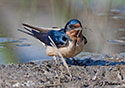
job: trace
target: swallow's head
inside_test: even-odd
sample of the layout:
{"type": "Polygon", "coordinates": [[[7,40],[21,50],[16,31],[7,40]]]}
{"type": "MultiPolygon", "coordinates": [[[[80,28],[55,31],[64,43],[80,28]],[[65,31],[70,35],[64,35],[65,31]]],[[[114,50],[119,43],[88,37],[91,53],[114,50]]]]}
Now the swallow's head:
{"type": "MultiPolygon", "coordinates": [[[[51,30],[48,36],[50,36],[53,41],[57,47],[63,47],[67,45],[69,41],[71,41],[70,37],[65,33],[63,32],[52,30],[51,30]]],[[[51,39],[50,42],[52,42],[51,39]]]]}
{"type": "Polygon", "coordinates": [[[72,19],[66,24],[65,29],[66,33],[67,31],[70,32],[71,30],[78,31],[82,31],[82,26],[80,21],[76,19],[72,19]]]}

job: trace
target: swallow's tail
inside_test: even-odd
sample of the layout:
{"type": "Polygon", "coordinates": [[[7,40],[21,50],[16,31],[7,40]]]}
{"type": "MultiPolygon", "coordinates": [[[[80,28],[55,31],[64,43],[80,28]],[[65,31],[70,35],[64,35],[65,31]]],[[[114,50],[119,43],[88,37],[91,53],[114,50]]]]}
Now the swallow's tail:
{"type": "Polygon", "coordinates": [[[16,29],[19,31],[32,36],[34,35],[30,32],[24,31],[20,29],[16,29]]]}
{"type": "Polygon", "coordinates": [[[34,37],[38,39],[42,42],[46,44],[47,43],[49,42],[46,40],[45,40],[47,36],[47,33],[43,33],[36,30],[26,28],[25,26],[24,28],[26,31],[19,29],[17,30],[19,31],[34,37]]]}
{"type": "Polygon", "coordinates": [[[33,30],[35,30],[39,32],[47,33],[49,31],[53,29],[51,28],[39,27],[32,26],[28,24],[23,23],[22,25],[25,27],[29,28],[33,30]]]}
{"type": "Polygon", "coordinates": [[[25,33],[34,37],[38,38],[38,35],[40,35],[40,33],[36,31],[31,29],[31,30],[25,27],[24,28],[26,31],[19,29],[17,30],[24,33],[25,33]]]}
{"type": "Polygon", "coordinates": [[[25,27],[27,27],[33,30],[36,30],[40,32],[42,30],[40,28],[33,26],[26,24],[23,23],[22,25],[25,27]]]}

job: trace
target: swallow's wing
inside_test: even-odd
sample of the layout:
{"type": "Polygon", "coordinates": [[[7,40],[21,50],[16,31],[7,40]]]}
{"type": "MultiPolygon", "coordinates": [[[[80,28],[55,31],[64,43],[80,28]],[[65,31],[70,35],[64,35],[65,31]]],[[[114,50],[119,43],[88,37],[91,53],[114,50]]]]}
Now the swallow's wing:
{"type": "Polygon", "coordinates": [[[54,43],[56,45],[57,48],[63,47],[67,45],[68,42],[71,41],[70,38],[65,32],[62,32],[62,31],[56,31],[56,30],[52,30],[48,32],[48,38],[50,41],[49,43],[53,44],[54,43]],[[49,38],[49,37],[51,37],[49,38]],[[50,39],[50,38],[52,38],[50,39]]]}
{"type": "Polygon", "coordinates": [[[40,27],[31,26],[31,25],[23,23],[22,26],[23,24],[24,28],[26,27],[31,29],[34,30],[38,31],[39,32],[46,33],[50,31],[51,30],[60,30],[62,28],[54,27],[50,28],[40,27]]]}
{"type": "Polygon", "coordinates": [[[46,45],[53,46],[51,44],[52,42],[53,41],[58,48],[60,47],[64,47],[67,43],[69,40],[70,42],[70,39],[68,35],[67,35],[63,32],[58,31],[54,30],[51,30],[46,33],[35,31],[37,30],[30,30],[27,28],[25,28],[26,31],[19,29],[18,30],[22,32],[27,34],[36,38],[46,45]],[[52,40],[52,41],[50,40],[49,37],[50,36],[52,40]]]}
{"type": "Polygon", "coordinates": [[[55,27],[51,28],[40,28],[26,24],[23,24],[25,30],[17,29],[20,31],[27,34],[32,36],[38,39],[46,45],[50,45],[51,46],[50,42],[51,42],[49,38],[47,37],[50,36],[52,38],[57,47],[64,46],[66,43],[68,39],[67,35],[65,34],[64,29],[59,28],[55,27]]]}

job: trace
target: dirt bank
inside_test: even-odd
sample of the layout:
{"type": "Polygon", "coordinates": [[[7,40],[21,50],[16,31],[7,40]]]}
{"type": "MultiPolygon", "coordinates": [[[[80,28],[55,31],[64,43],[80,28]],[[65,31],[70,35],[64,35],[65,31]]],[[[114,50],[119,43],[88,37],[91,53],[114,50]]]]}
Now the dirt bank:
{"type": "Polygon", "coordinates": [[[58,64],[54,64],[56,63],[52,60],[51,61],[37,62],[32,62],[25,64],[18,64],[4,65],[0,65],[0,88],[87,88],[112,88],[125,88],[125,55],[123,52],[122,54],[112,55],[92,55],[84,56],[81,60],[81,58],[78,60],[70,60],[72,59],[67,60],[71,74],[72,74],[72,78],[71,79],[66,69],[61,62],[62,61],[58,61],[58,64]]]}

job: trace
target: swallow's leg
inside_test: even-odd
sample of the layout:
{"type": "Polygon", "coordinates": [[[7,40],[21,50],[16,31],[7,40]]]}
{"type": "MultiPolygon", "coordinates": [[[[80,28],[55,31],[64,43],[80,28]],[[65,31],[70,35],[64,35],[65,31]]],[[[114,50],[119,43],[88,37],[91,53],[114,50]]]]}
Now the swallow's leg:
{"type": "Polygon", "coordinates": [[[69,68],[65,60],[62,55],[59,51],[57,47],[54,42],[50,36],[47,37],[50,39],[51,43],[50,43],[56,50],[58,54],[61,58],[62,61],[68,72],[71,78],[72,78],[72,76],[69,70],[69,68]]]}
{"type": "Polygon", "coordinates": [[[53,58],[57,65],[57,61],[56,56],[53,56],[53,58]]]}

